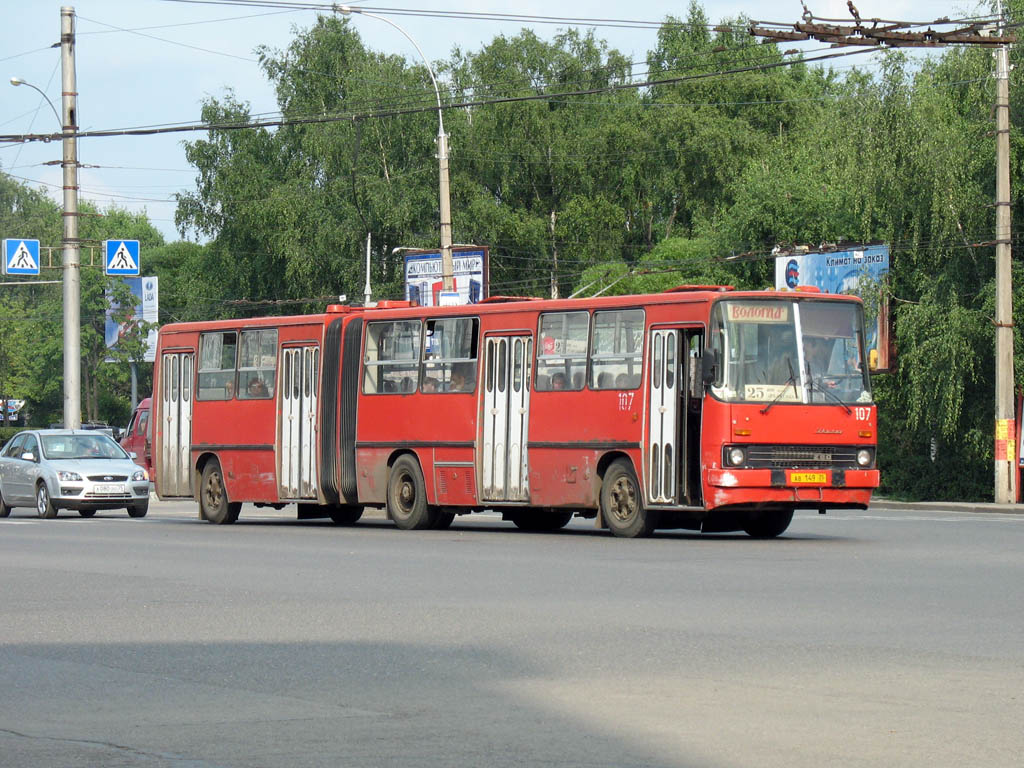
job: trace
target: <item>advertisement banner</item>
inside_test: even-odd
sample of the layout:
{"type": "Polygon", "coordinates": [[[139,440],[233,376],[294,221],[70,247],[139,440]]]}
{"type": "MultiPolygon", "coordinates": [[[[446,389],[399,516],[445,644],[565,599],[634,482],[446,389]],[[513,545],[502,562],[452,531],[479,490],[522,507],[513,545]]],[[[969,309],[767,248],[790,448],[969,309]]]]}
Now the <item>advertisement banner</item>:
{"type": "Polygon", "coordinates": [[[793,254],[775,257],[775,287],[779,290],[794,290],[801,286],[814,286],[824,293],[857,295],[866,300],[866,342],[871,371],[885,371],[889,369],[889,306],[880,300],[881,285],[890,269],[890,250],[888,245],[866,246],[854,246],[846,249],[827,252],[793,254]],[[872,313],[871,307],[878,307],[877,312],[872,313]]]}
{"type": "Polygon", "coordinates": [[[413,251],[405,255],[404,268],[405,298],[422,306],[432,306],[463,305],[477,303],[488,296],[488,248],[452,248],[454,292],[443,292],[442,260],[440,251],[413,251]]]}
{"type": "MultiPolygon", "coordinates": [[[[108,348],[116,347],[119,339],[132,328],[138,326],[141,322],[158,323],[159,294],[157,277],[124,277],[124,282],[135,296],[135,312],[127,319],[120,313],[121,307],[110,299],[106,314],[105,341],[108,348]]],[[[143,358],[144,362],[154,362],[157,337],[157,328],[153,327],[149,332],[147,340],[147,348],[143,358]]]]}

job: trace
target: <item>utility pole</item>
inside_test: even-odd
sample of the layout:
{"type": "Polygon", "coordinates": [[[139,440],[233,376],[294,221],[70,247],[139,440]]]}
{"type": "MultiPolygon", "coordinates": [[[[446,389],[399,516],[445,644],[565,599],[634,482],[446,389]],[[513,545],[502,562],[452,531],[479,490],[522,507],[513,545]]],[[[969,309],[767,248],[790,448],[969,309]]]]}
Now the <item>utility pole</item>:
{"type": "MultiPolygon", "coordinates": [[[[1004,504],[1015,504],[1016,498],[1014,394],[1011,250],[1011,233],[1009,79],[1008,49],[1004,43],[996,51],[997,70],[996,125],[997,169],[996,184],[996,257],[996,364],[995,411],[996,447],[994,465],[994,502],[1004,504]]],[[[999,2],[998,9],[1001,24],[1002,7],[999,2]]]]}
{"type": "Polygon", "coordinates": [[[64,428],[77,428],[81,426],[80,278],[80,260],[78,230],[78,168],[76,134],[78,127],[75,57],[75,13],[73,7],[65,6],[61,8],[62,117],[63,140],[63,331],[64,353],[64,428]]]}
{"type": "Polygon", "coordinates": [[[833,21],[814,17],[804,5],[803,21],[790,25],[751,23],[750,34],[776,41],[820,40],[837,46],[906,47],[937,47],[952,44],[976,45],[995,49],[997,66],[996,131],[997,166],[996,183],[996,226],[994,243],[996,250],[996,326],[995,345],[996,350],[994,496],[995,503],[1014,503],[1016,499],[1013,345],[1011,266],[1011,208],[1009,162],[1009,71],[1007,45],[1016,41],[1016,36],[1002,30],[1002,6],[998,2],[999,28],[994,36],[984,23],[966,22],[958,25],[946,18],[926,24],[861,18],[852,0],[847,1],[854,23],[846,25],[827,23],[833,21]],[[935,29],[950,26],[955,27],[949,30],[935,29]]]}

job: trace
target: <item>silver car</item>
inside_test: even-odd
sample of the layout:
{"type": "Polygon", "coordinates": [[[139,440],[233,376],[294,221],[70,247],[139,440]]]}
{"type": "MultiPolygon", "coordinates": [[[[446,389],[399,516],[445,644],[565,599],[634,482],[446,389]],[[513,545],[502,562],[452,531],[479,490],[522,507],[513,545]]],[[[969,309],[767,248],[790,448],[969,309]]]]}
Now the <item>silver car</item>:
{"type": "Polygon", "coordinates": [[[144,517],[148,511],[150,488],[148,474],[133,461],[134,455],[127,453],[107,435],[96,431],[53,429],[20,431],[0,450],[0,517],[7,517],[13,507],[34,507],[41,518],[54,518],[60,508],[77,510],[81,516],[89,518],[101,509],[126,508],[131,517],[144,517]]]}

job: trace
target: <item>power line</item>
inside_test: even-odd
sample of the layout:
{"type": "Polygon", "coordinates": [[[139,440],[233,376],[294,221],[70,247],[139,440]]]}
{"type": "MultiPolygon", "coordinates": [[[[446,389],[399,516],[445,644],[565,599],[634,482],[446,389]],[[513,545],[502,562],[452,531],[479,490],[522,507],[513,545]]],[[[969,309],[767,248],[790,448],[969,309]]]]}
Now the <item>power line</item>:
{"type": "MultiPolygon", "coordinates": [[[[608,85],[594,88],[549,94],[536,94],[471,101],[442,105],[441,109],[448,110],[545,100],[577,96],[585,96],[623,90],[669,85],[748,72],[763,71],[796,64],[828,60],[864,54],[863,48],[850,51],[827,54],[807,59],[788,60],[664,79],[608,85]]],[[[405,109],[376,111],[363,114],[340,114],[301,118],[286,118],[271,120],[219,123],[206,123],[148,128],[81,131],[74,134],[75,138],[95,138],[119,136],[138,136],[170,133],[279,127],[338,122],[352,122],[362,119],[392,117],[436,111],[437,107],[424,106],[405,109]]],[[[48,141],[63,138],[63,134],[24,134],[20,135],[0,135],[0,142],[48,141]]]]}

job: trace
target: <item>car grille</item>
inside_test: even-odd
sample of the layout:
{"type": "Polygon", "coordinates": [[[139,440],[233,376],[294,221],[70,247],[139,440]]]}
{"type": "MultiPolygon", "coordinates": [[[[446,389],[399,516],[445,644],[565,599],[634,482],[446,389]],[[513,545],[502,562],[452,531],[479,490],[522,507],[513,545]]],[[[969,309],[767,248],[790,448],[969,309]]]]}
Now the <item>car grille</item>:
{"type": "Polygon", "coordinates": [[[760,468],[858,468],[856,458],[860,446],[796,446],[774,445],[747,445],[745,466],[760,468]]]}
{"type": "Polygon", "coordinates": [[[96,475],[94,476],[88,476],[88,480],[95,482],[123,482],[128,479],[127,475],[96,475]]]}

